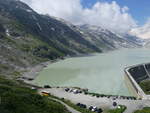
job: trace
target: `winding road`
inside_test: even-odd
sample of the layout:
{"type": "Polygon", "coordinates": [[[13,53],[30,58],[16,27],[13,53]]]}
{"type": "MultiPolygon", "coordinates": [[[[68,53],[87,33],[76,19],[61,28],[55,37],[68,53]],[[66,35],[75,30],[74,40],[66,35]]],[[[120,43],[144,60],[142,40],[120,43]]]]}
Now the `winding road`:
{"type": "Polygon", "coordinates": [[[57,99],[52,98],[48,98],[50,99],[60,103],[66,107],[69,112],[74,113],[82,113],[69,106],[63,102],[57,99]]]}

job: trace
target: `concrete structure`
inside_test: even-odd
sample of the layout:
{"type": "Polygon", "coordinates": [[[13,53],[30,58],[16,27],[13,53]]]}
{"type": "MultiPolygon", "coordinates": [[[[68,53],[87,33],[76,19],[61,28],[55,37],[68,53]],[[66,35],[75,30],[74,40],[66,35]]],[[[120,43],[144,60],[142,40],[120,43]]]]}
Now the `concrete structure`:
{"type": "Polygon", "coordinates": [[[131,88],[133,91],[135,95],[138,99],[149,99],[150,101],[150,95],[146,95],[145,93],[139,85],[138,82],[139,82],[146,79],[150,79],[150,63],[146,63],[148,64],[143,64],[132,66],[125,68],[125,77],[130,83],[131,88]]]}

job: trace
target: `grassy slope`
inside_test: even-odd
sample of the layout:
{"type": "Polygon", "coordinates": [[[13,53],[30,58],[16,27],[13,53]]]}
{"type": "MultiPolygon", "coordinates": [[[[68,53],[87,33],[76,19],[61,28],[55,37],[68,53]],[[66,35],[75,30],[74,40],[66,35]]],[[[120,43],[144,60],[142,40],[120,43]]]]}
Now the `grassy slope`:
{"type": "Polygon", "coordinates": [[[144,80],[146,81],[142,81],[140,84],[141,88],[143,89],[146,94],[150,94],[150,80],[144,80]]]}
{"type": "Polygon", "coordinates": [[[113,109],[108,111],[108,113],[122,113],[126,110],[126,106],[124,106],[120,105],[121,108],[119,108],[113,109]]]}
{"type": "Polygon", "coordinates": [[[138,110],[133,113],[150,113],[150,107],[146,107],[141,110],[138,110]]]}
{"type": "Polygon", "coordinates": [[[45,97],[43,97],[37,94],[36,91],[34,91],[28,88],[24,87],[19,84],[16,83],[6,79],[0,78],[0,98],[1,96],[0,111],[2,113],[68,113],[68,112],[65,107],[57,102],[50,100],[45,97]]]}
{"type": "Polygon", "coordinates": [[[0,58],[1,56],[0,63],[0,74],[17,76],[22,75],[20,74],[22,73],[18,72],[18,68],[25,68],[34,65],[39,64],[37,63],[43,62],[48,60],[52,60],[64,55],[64,54],[58,51],[46,43],[40,40],[36,36],[29,33],[25,32],[24,27],[15,20],[11,20],[8,18],[0,15],[0,58]],[[8,36],[6,35],[4,26],[10,29],[9,34],[12,36],[8,36]],[[17,70],[16,68],[17,66],[17,70]]]}

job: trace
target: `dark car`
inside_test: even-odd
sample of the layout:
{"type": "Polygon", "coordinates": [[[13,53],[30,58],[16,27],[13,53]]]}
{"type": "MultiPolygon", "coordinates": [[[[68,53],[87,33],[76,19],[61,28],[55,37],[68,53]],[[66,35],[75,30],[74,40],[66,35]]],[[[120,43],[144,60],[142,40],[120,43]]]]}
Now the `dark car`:
{"type": "Polygon", "coordinates": [[[76,105],[82,108],[86,108],[88,107],[84,104],[78,103],[76,105]]]}
{"type": "Polygon", "coordinates": [[[90,105],[89,110],[92,110],[93,108],[93,106],[91,106],[90,105]]]}
{"type": "Polygon", "coordinates": [[[69,88],[65,88],[65,90],[67,93],[70,89],[69,88]]]}
{"type": "Polygon", "coordinates": [[[86,108],[88,107],[84,104],[80,104],[80,107],[82,108],[86,108]]]}
{"type": "Polygon", "coordinates": [[[78,106],[79,106],[82,104],[80,103],[75,104],[78,106]]]}
{"type": "Polygon", "coordinates": [[[97,109],[96,113],[97,112],[98,113],[102,113],[103,111],[101,108],[97,109]]]}
{"type": "Polygon", "coordinates": [[[118,105],[117,104],[116,102],[113,102],[113,105],[114,107],[118,105]]]}
{"type": "Polygon", "coordinates": [[[44,85],[44,88],[52,88],[48,85],[44,85]]]}
{"type": "Polygon", "coordinates": [[[82,93],[81,89],[80,91],[79,89],[78,93],[82,93]]]}

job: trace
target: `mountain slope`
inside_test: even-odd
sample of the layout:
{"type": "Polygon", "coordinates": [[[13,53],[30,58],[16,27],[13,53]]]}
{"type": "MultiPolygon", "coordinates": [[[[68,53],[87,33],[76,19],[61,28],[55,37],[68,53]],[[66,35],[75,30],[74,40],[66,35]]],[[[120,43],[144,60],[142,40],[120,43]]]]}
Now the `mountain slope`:
{"type": "Polygon", "coordinates": [[[132,36],[128,34],[123,35],[119,35],[110,31],[106,29],[104,29],[98,26],[90,25],[87,24],[83,25],[79,25],[77,26],[73,25],[70,23],[62,19],[56,18],[56,19],[69,26],[70,28],[71,29],[75,31],[76,32],[80,32],[84,38],[86,40],[87,40],[94,45],[103,51],[107,51],[117,49],[126,48],[130,48],[141,47],[143,42],[138,37],[132,36]]]}
{"type": "Polygon", "coordinates": [[[118,49],[123,48],[131,48],[140,47],[140,46],[139,42],[135,39],[133,39],[133,38],[126,35],[127,36],[124,36],[118,35],[106,29],[100,28],[102,27],[95,26],[85,25],[81,25],[83,26],[79,26],[79,30],[84,36],[84,37],[96,46],[105,51],[110,50],[118,49]]]}
{"type": "Polygon", "coordinates": [[[0,3],[0,59],[0,74],[3,73],[10,75],[14,75],[17,76],[21,74],[17,71],[19,70],[23,70],[27,67],[32,66],[30,65],[35,65],[41,62],[46,61],[49,59],[54,59],[67,55],[73,55],[86,53],[97,52],[101,52],[101,50],[94,45],[92,45],[89,41],[85,40],[79,32],[75,32],[66,25],[54,19],[44,15],[40,15],[35,12],[29,7],[25,4],[19,1],[15,0],[1,0],[0,3]]]}
{"type": "Polygon", "coordinates": [[[71,54],[79,52],[86,52],[88,51],[83,49],[88,49],[92,51],[97,51],[101,52],[96,47],[91,44],[86,40],[84,40],[80,34],[75,32],[70,29],[64,24],[54,19],[44,15],[40,15],[35,12],[29,7],[21,2],[18,1],[2,0],[3,1],[1,5],[5,7],[2,8],[6,10],[6,12],[7,12],[20,23],[24,26],[26,32],[39,36],[40,40],[44,41],[50,45],[54,47],[58,50],[62,52],[67,54],[69,53],[71,54]],[[79,46],[81,47],[76,46],[74,43],[81,45],[79,46]],[[76,51],[72,52],[73,51],[69,49],[77,50],[76,51]],[[71,41],[72,43],[70,43],[71,41]]]}
{"type": "Polygon", "coordinates": [[[0,0],[0,74],[8,75],[12,75],[17,78],[26,68],[31,66],[36,65],[42,62],[59,58],[68,55],[72,56],[81,54],[85,54],[110,50],[127,47],[135,47],[140,46],[136,42],[126,39],[115,34],[109,31],[96,26],[91,26],[87,25],[81,26],[76,26],[61,20],[56,19],[56,18],[45,15],[41,15],[37,13],[33,10],[27,5],[17,0],[0,0]]]}

